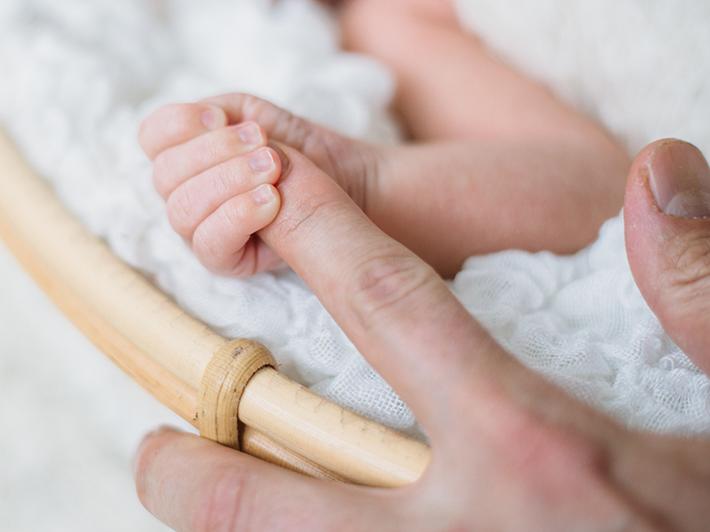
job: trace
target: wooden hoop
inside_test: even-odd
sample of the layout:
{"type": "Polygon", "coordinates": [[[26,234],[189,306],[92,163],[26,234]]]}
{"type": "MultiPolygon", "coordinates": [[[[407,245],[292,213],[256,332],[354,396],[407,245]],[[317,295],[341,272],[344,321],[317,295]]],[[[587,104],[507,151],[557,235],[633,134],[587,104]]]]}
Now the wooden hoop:
{"type": "MultiPolygon", "coordinates": [[[[34,279],[78,327],[121,368],[165,405],[195,426],[205,402],[203,381],[208,378],[210,391],[219,386],[219,368],[211,378],[205,376],[214,358],[229,342],[187,314],[142,276],[115,257],[110,250],[72,217],[44,181],[28,167],[11,141],[0,132],[0,236],[34,279]]],[[[374,486],[391,487],[406,485],[418,479],[430,461],[430,449],[422,443],[353,413],[320,397],[265,366],[248,379],[240,400],[231,407],[217,394],[215,413],[224,407],[231,421],[234,410],[245,427],[241,435],[241,447],[245,452],[274,463],[312,476],[374,486]]],[[[201,429],[215,439],[222,439],[222,428],[232,422],[218,420],[216,426],[207,422],[201,429]]],[[[224,435],[225,441],[234,444],[234,434],[224,435]]],[[[245,380],[237,374],[229,379],[245,380]]]]}

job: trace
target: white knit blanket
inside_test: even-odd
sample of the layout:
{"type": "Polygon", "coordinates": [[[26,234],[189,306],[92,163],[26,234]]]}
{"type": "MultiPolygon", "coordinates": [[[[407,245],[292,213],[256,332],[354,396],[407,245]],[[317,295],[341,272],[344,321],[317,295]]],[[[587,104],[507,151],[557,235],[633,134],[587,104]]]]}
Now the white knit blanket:
{"type": "MultiPolygon", "coordinates": [[[[335,401],[397,428],[413,431],[416,422],[407,408],[370,368],[304,284],[293,273],[263,274],[247,280],[222,279],[206,272],[168,226],[162,204],[150,185],[150,167],[135,142],[139,119],[162,102],[193,99],[225,91],[251,91],[348,134],[373,139],[395,139],[395,127],[385,111],[394,91],[388,71],[371,60],[339,51],[337,29],[324,11],[307,1],[214,0],[205,2],[144,0],[4,0],[0,5],[0,120],[11,131],[31,163],[53,183],[61,197],[92,231],[106,239],[118,255],[150,276],[183,307],[227,336],[256,338],[270,347],[287,373],[335,401]]],[[[609,220],[595,245],[571,257],[513,251],[469,259],[450,287],[471,312],[522,362],[631,426],[668,432],[710,432],[710,383],[669,340],[637,292],[625,258],[621,220],[609,220]]],[[[459,4],[466,23],[508,60],[548,84],[570,102],[603,121],[634,150],[658,136],[681,136],[710,152],[710,5],[702,0],[671,3],[660,0],[540,0],[536,2],[465,0],[459,4]]]]}

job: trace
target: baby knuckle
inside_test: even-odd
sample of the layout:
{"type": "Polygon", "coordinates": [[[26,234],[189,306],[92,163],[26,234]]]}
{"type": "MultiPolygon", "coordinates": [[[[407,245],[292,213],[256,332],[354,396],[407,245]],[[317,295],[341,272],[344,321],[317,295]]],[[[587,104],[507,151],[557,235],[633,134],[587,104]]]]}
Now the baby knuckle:
{"type": "Polygon", "coordinates": [[[238,153],[239,142],[235,135],[226,130],[220,130],[215,134],[206,136],[204,149],[201,150],[204,161],[207,164],[211,163],[228,155],[234,155],[238,153]]]}
{"type": "Polygon", "coordinates": [[[237,230],[243,226],[248,217],[248,212],[243,201],[237,200],[228,201],[219,209],[218,214],[220,221],[224,227],[231,231],[237,230]]]}
{"type": "Polygon", "coordinates": [[[372,256],[356,268],[352,283],[352,297],[350,298],[352,310],[365,329],[369,329],[387,316],[404,312],[410,312],[424,290],[428,290],[438,278],[432,269],[414,255],[400,251],[387,254],[372,256]]]}
{"type": "Polygon", "coordinates": [[[194,155],[200,158],[202,166],[212,166],[240,154],[243,148],[242,143],[238,136],[229,128],[225,128],[203,137],[199,151],[194,155]]]}
{"type": "Polygon", "coordinates": [[[169,185],[171,172],[170,157],[165,151],[156,157],[153,163],[153,183],[156,190],[161,196],[165,197],[169,192],[169,185]]]}
{"type": "Polygon", "coordinates": [[[192,243],[193,251],[202,264],[208,269],[213,270],[219,267],[224,260],[225,252],[218,239],[214,238],[213,232],[205,231],[198,228],[193,235],[192,243]]]}
{"type": "Polygon", "coordinates": [[[197,106],[189,103],[175,103],[166,105],[158,111],[164,120],[164,125],[174,133],[179,133],[190,128],[197,114],[197,106]]]}
{"type": "Polygon", "coordinates": [[[169,103],[158,107],[154,110],[141,122],[139,130],[140,135],[145,134],[154,124],[157,125],[164,126],[165,118],[171,116],[180,112],[180,108],[185,104],[173,103],[169,103]]]}
{"type": "Polygon", "coordinates": [[[179,188],[170,195],[167,202],[167,206],[168,218],[175,231],[182,235],[187,235],[192,232],[195,221],[194,204],[194,200],[189,190],[184,188],[179,188]]]}
{"type": "Polygon", "coordinates": [[[255,261],[251,260],[244,260],[244,254],[241,254],[241,257],[238,256],[233,259],[229,265],[223,268],[223,273],[237,279],[245,279],[250,277],[257,273],[255,261]]]}
{"type": "Polygon", "coordinates": [[[240,469],[231,468],[219,473],[217,477],[211,482],[208,489],[203,492],[195,493],[198,498],[195,512],[193,516],[191,530],[198,532],[231,532],[235,530],[254,531],[251,509],[255,506],[249,502],[253,499],[253,492],[249,488],[250,484],[249,473],[240,469]]]}
{"type": "Polygon", "coordinates": [[[233,168],[229,164],[224,164],[214,168],[211,176],[209,185],[214,191],[216,196],[223,197],[227,196],[235,190],[235,186],[236,176],[233,168]]]}

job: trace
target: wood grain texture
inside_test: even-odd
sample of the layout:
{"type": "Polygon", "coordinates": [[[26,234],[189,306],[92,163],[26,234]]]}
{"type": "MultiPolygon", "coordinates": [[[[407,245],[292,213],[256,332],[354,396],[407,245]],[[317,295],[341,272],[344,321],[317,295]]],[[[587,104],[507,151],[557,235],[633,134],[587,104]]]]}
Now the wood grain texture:
{"type": "Polygon", "coordinates": [[[276,442],[284,445],[301,455],[316,461],[320,465],[352,482],[365,485],[392,487],[406,485],[417,480],[429,462],[430,449],[419,441],[406,438],[398,432],[368,420],[324,399],[302,386],[294,383],[274,370],[265,368],[254,375],[244,392],[239,407],[239,419],[248,426],[266,434],[276,442]]]}
{"type": "Polygon", "coordinates": [[[254,341],[241,339],[229,342],[214,354],[203,375],[199,393],[199,402],[196,422],[202,436],[239,451],[240,446],[238,409],[241,398],[246,387],[256,372],[266,367],[276,367],[276,362],[265,347],[254,341]]]}

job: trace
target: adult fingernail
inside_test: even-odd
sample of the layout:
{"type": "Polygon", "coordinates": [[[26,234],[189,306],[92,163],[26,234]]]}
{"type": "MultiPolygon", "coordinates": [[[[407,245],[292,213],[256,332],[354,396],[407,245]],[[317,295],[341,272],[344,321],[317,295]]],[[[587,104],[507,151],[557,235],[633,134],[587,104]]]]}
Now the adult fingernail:
{"type": "Polygon", "coordinates": [[[269,149],[260,149],[252,154],[249,159],[249,166],[254,172],[261,173],[268,172],[274,168],[275,164],[272,154],[269,149]]]}
{"type": "Polygon", "coordinates": [[[200,118],[203,125],[209,130],[214,130],[226,126],[226,116],[223,110],[215,106],[208,106],[202,113],[200,118]]]}
{"type": "Polygon", "coordinates": [[[274,201],[275,197],[273,187],[267,184],[259,186],[251,192],[252,200],[258,205],[265,205],[270,203],[274,201]]]}
{"type": "Polygon", "coordinates": [[[649,174],[649,184],[657,205],[664,213],[674,216],[685,218],[701,218],[710,217],[710,168],[701,151],[693,145],[679,141],[668,141],[659,145],[651,156],[648,164],[649,174]]]}
{"type": "Polygon", "coordinates": [[[242,143],[246,145],[257,145],[262,143],[262,136],[260,128],[254,123],[247,123],[241,125],[237,127],[237,133],[242,143]]]}

